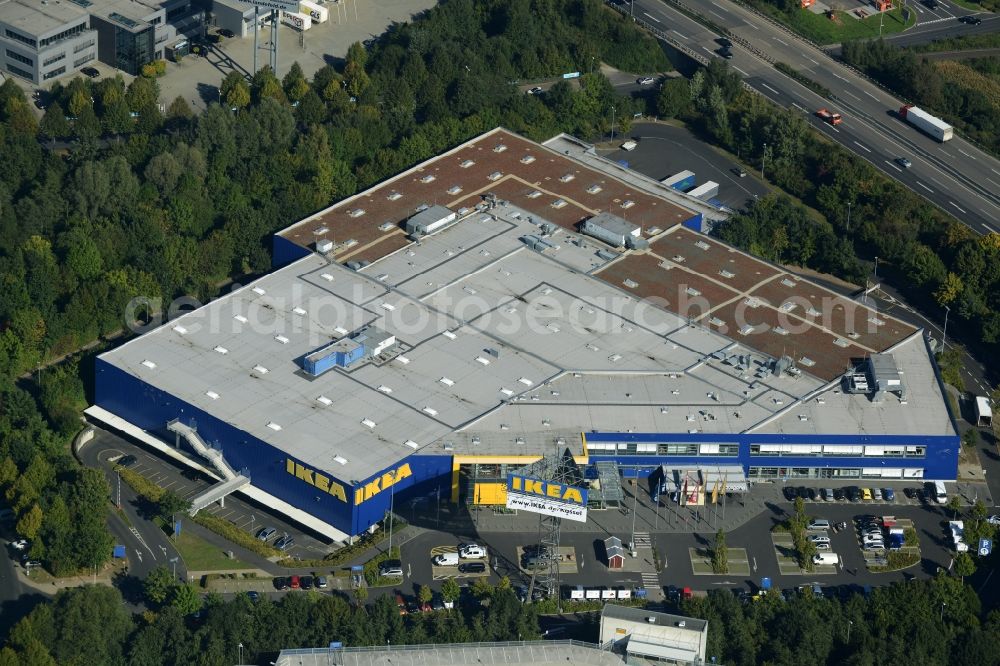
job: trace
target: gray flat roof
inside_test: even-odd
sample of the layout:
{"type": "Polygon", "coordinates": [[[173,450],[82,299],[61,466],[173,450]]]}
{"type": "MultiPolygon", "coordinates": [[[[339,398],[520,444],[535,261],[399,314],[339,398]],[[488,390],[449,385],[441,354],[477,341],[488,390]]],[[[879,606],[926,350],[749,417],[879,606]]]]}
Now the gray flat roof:
{"type": "MultiPolygon", "coordinates": [[[[445,229],[402,247],[356,272],[313,253],[101,356],[107,361],[313,466],[343,480],[363,480],[417,451],[440,454],[534,456],[560,442],[582,454],[581,432],[868,434],[927,435],[954,434],[921,332],[916,332],[890,349],[908,387],[905,405],[893,393],[879,403],[840,391],[838,381],[811,375],[807,366],[774,375],[772,358],[761,352],[753,336],[724,336],[594,275],[617,260],[598,257],[599,246],[562,226],[549,238],[553,247],[538,253],[520,240],[549,220],[503,203],[488,211],[473,211],[445,229]],[[311,378],[300,369],[301,357],[373,323],[397,338],[398,357],[378,362],[367,360],[311,378]]],[[[764,276],[778,297],[781,288],[803,291],[810,283],[781,278],[776,268],[772,277],[764,276]]],[[[631,251],[625,256],[641,258],[649,253],[631,251]]],[[[782,337],[794,347],[797,333],[782,337]]]]}
{"type": "Polygon", "coordinates": [[[595,645],[574,641],[526,641],[518,642],[359,647],[333,650],[326,648],[282,650],[274,663],[278,666],[327,666],[331,663],[347,666],[383,666],[389,664],[396,666],[467,666],[471,664],[521,664],[527,666],[564,666],[568,663],[592,666],[619,666],[624,663],[618,655],[601,649],[595,645]]]}
{"type": "Polygon", "coordinates": [[[704,620],[654,611],[646,609],[629,607],[612,604],[606,604],[602,611],[602,620],[606,618],[624,620],[650,626],[678,628],[679,623],[683,622],[685,626],[681,628],[691,632],[700,633],[707,630],[708,622],[704,620]]]}
{"type": "Polygon", "coordinates": [[[76,23],[88,16],[87,11],[68,0],[61,2],[50,2],[46,4],[24,0],[9,0],[0,5],[0,21],[27,35],[39,37],[72,23],[76,23]]]}

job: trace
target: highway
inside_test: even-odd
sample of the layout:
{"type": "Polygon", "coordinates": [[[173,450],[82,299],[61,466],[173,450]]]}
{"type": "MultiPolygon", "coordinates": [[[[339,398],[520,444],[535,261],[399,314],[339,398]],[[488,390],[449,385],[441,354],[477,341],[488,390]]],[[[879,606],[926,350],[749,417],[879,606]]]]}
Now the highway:
{"type": "MultiPolygon", "coordinates": [[[[783,107],[797,110],[813,127],[966,224],[978,234],[1000,231],[1000,162],[959,137],[942,145],[894,116],[902,102],[783,28],[734,3],[710,1],[698,6],[708,20],[725,29],[733,36],[735,58],[728,62],[756,91],[783,107]],[[833,100],[825,99],[774,68],[769,60],[788,64],[833,92],[833,100]],[[813,113],[822,106],[843,114],[844,122],[836,127],[819,120],[813,113]],[[894,161],[903,156],[913,164],[905,169],[894,161]]],[[[658,0],[634,0],[634,18],[702,58],[716,57],[718,35],[672,5],[658,0]]]]}

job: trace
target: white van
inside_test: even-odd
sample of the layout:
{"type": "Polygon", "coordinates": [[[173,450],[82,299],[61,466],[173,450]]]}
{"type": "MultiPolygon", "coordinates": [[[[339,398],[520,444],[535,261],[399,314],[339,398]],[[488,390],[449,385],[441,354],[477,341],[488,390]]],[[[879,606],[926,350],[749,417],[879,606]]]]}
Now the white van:
{"type": "Polygon", "coordinates": [[[943,481],[934,481],[934,487],[935,499],[937,503],[941,504],[945,504],[948,499],[946,490],[945,485],[943,481]]]}
{"type": "Polygon", "coordinates": [[[808,524],[807,529],[811,531],[820,531],[829,530],[831,526],[830,521],[826,519],[817,518],[813,520],[808,524]]]}
{"type": "Polygon", "coordinates": [[[457,552],[450,552],[437,555],[433,559],[433,564],[437,566],[457,566],[459,563],[459,556],[457,552]]]}
{"type": "Polygon", "coordinates": [[[621,144],[621,149],[625,151],[631,151],[635,149],[638,145],[636,141],[632,140],[629,140],[621,144]]]}
{"type": "Polygon", "coordinates": [[[813,565],[832,565],[836,566],[838,564],[839,560],[838,556],[834,553],[817,553],[813,558],[813,565]]]}

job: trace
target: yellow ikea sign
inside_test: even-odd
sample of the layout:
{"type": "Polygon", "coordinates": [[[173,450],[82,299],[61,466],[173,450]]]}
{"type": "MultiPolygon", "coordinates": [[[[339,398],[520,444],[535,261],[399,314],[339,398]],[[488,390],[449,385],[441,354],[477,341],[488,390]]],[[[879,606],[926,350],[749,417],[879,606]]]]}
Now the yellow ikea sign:
{"type": "Polygon", "coordinates": [[[525,477],[513,474],[508,474],[508,487],[510,491],[568,502],[581,505],[585,505],[587,501],[584,490],[572,486],[525,477]]]}
{"type": "MultiPolygon", "coordinates": [[[[290,474],[316,488],[337,498],[346,503],[347,498],[344,486],[321,473],[304,466],[291,459],[286,459],[286,471],[290,474]]],[[[354,504],[358,505],[406,478],[413,475],[409,464],[404,464],[395,470],[391,470],[355,489],[354,494],[354,504]]]]}
{"type": "Polygon", "coordinates": [[[347,499],[344,487],[321,473],[308,468],[290,459],[286,459],[286,471],[290,474],[314,487],[335,497],[346,503],[347,499]]]}
{"type": "Polygon", "coordinates": [[[373,497],[379,493],[389,488],[395,484],[412,475],[411,466],[407,463],[402,465],[394,471],[390,470],[385,473],[380,477],[377,477],[363,486],[355,489],[355,505],[359,505],[363,502],[373,497]]]}

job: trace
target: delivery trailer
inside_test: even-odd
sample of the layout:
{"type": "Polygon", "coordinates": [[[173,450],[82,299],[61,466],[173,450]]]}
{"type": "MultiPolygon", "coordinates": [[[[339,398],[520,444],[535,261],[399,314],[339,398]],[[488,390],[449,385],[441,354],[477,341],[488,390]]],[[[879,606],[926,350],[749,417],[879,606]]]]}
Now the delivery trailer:
{"type": "Polygon", "coordinates": [[[299,0],[299,11],[304,14],[308,14],[314,23],[323,23],[327,21],[329,16],[329,12],[327,8],[309,0],[299,0]]]}
{"type": "Polygon", "coordinates": [[[312,20],[309,15],[299,12],[295,12],[281,11],[281,23],[288,25],[293,28],[301,31],[305,31],[310,29],[312,25],[312,20]]]}
{"type": "Polygon", "coordinates": [[[695,180],[696,176],[694,172],[685,170],[671,176],[662,180],[661,183],[677,190],[686,191],[695,186],[695,180]]]}
{"type": "Polygon", "coordinates": [[[899,116],[915,127],[927,134],[938,141],[943,142],[947,141],[953,138],[953,128],[942,120],[932,115],[913,105],[904,105],[899,110],[899,116]]]}
{"type": "Polygon", "coordinates": [[[694,188],[687,192],[691,196],[706,201],[718,195],[719,191],[719,184],[713,181],[708,181],[703,184],[694,188]]]}
{"type": "Polygon", "coordinates": [[[985,397],[977,396],[975,400],[976,423],[977,427],[992,427],[992,411],[989,400],[985,397]]]}

